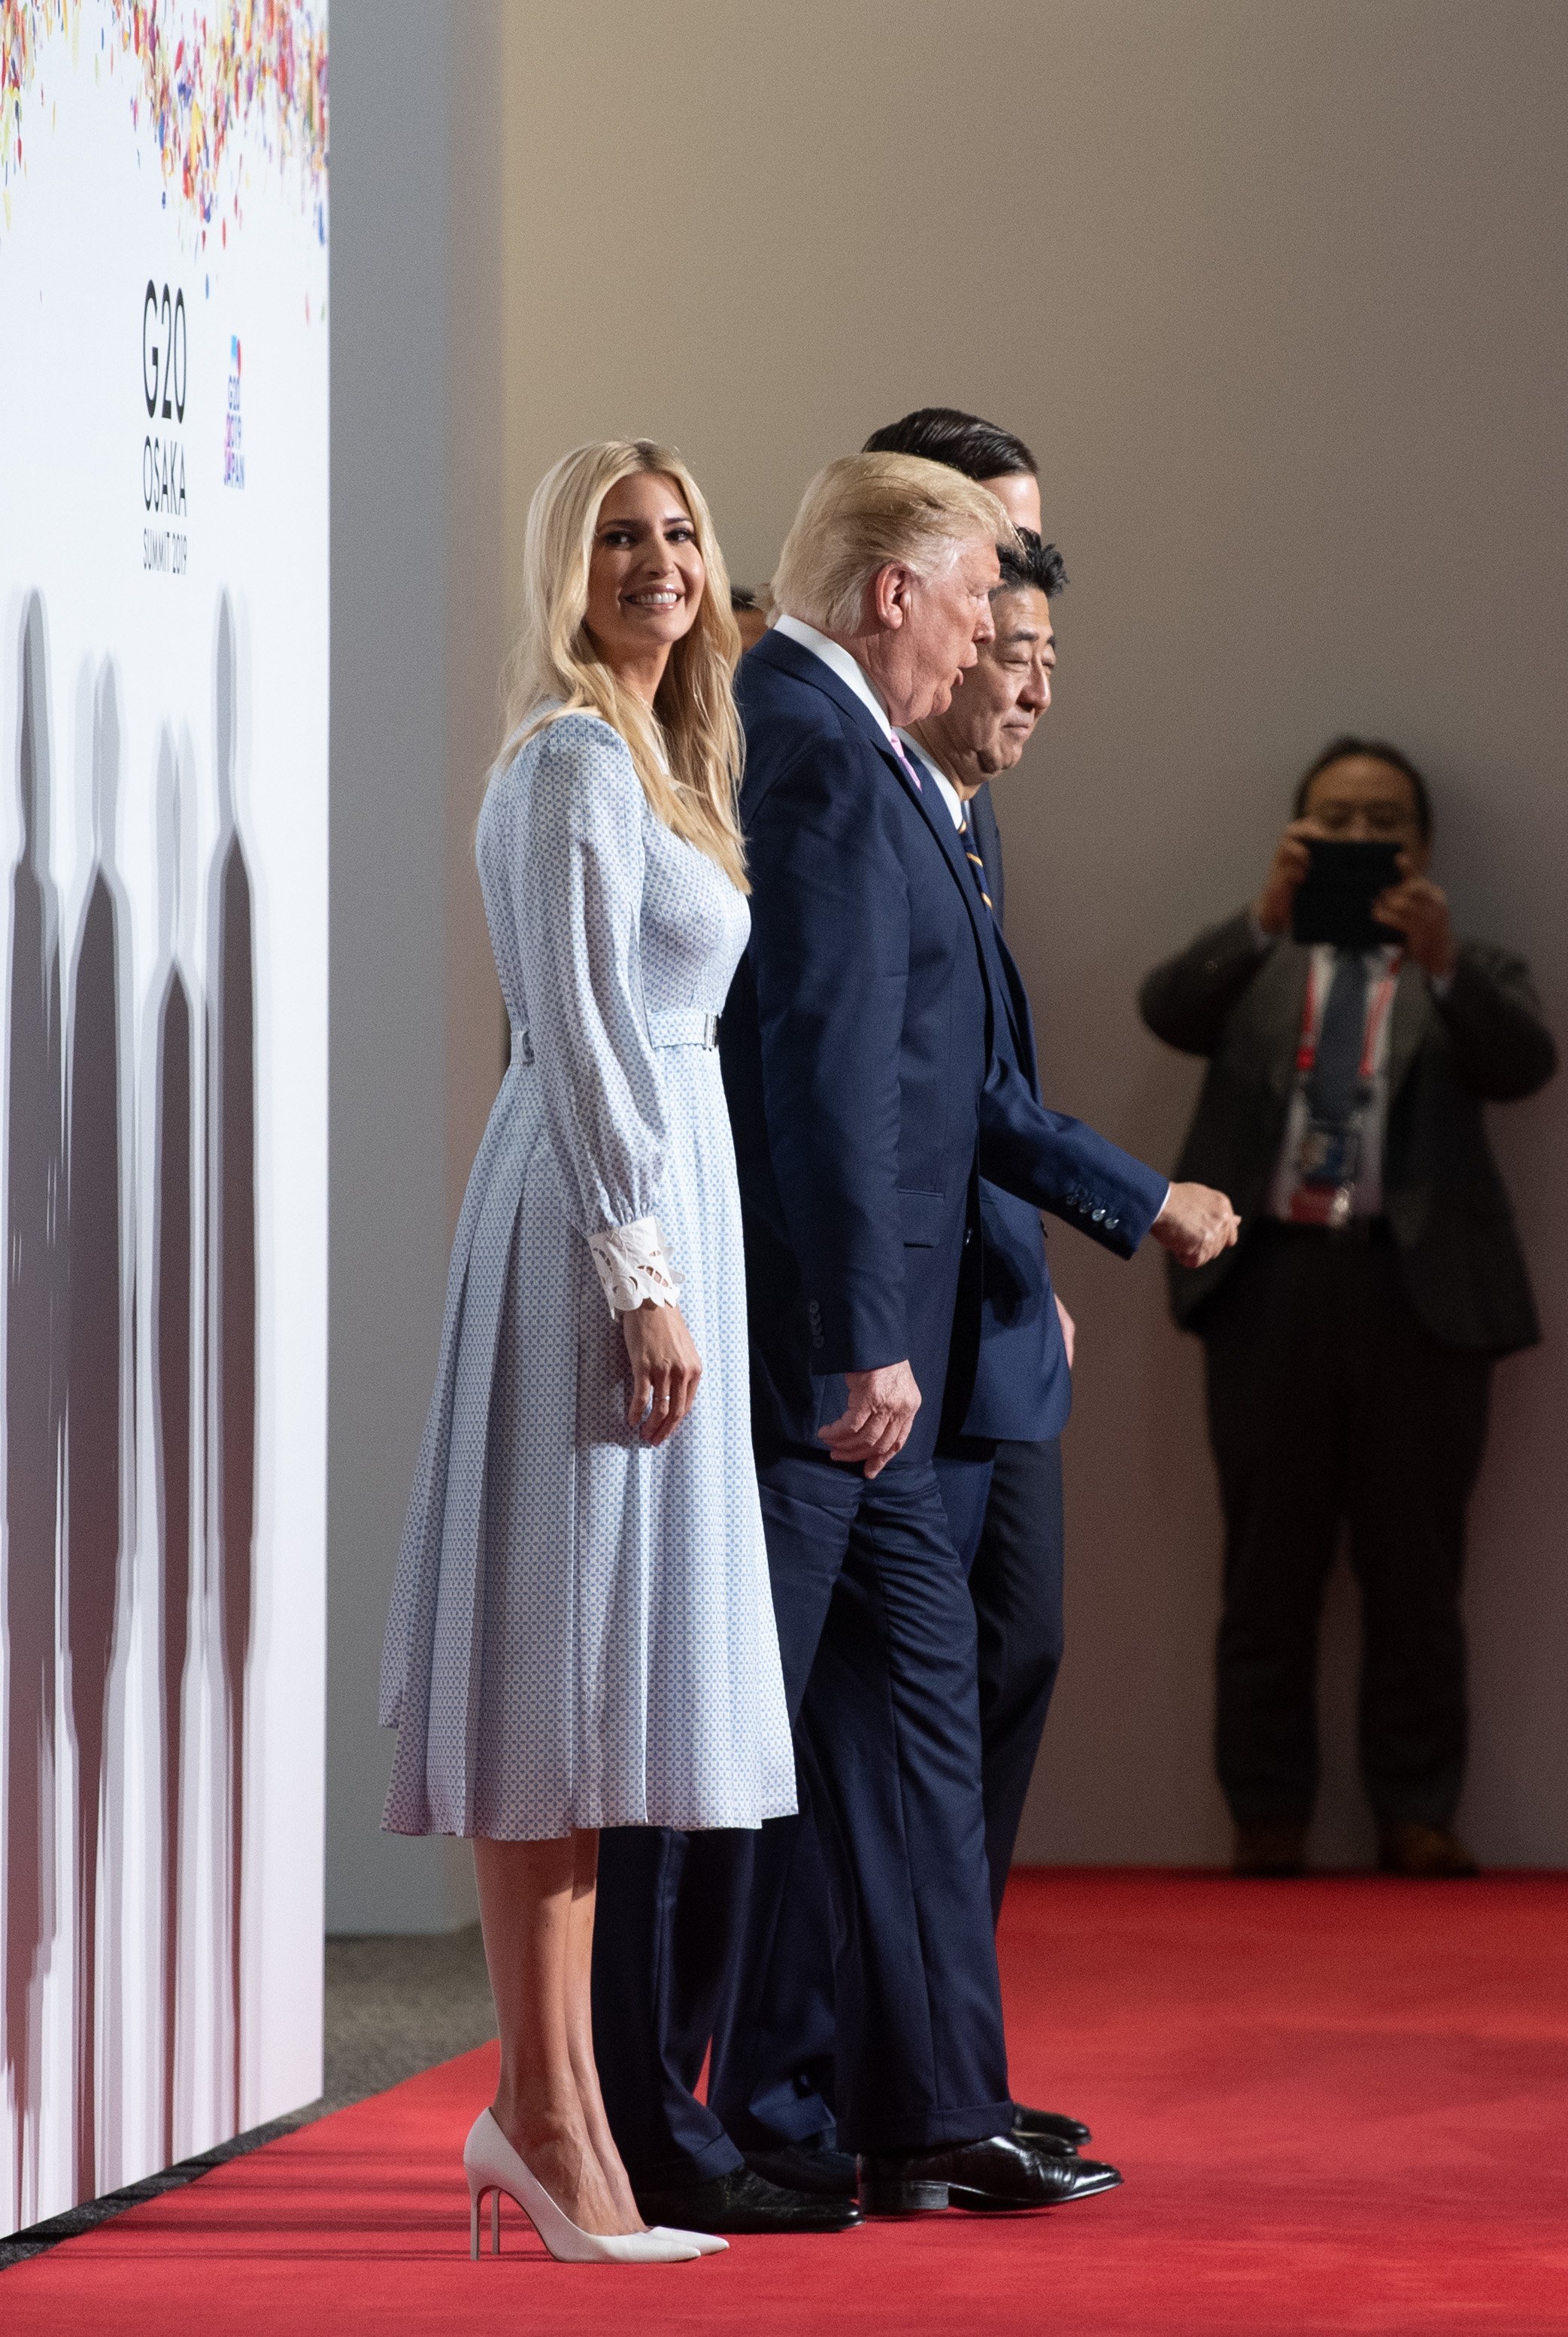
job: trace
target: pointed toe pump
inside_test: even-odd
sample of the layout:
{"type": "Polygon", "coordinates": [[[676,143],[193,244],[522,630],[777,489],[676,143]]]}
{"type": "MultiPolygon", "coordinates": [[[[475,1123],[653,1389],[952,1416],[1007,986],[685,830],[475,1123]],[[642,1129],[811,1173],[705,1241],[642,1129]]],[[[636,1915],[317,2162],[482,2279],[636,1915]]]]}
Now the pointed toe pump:
{"type": "Polygon", "coordinates": [[[686,2262],[716,2251],[726,2244],[707,2236],[660,2228],[629,2234],[599,2234],[580,2231],[556,2204],[505,2137],[487,2107],[476,2119],[465,2144],[463,2160],[471,2200],[471,2256],[480,2255],[481,2211],[486,2196],[492,2201],[492,2252],[500,2253],[500,2203],[503,2193],[526,2215],[551,2256],[559,2262],[642,2264],[686,2262]]]}
{"type": "Polygon", "coordinates": [[[665,2239],[677,2241],[692,2249],[698,2255],[712,2255],[728,2252],[729,2242],[718,2235],[659,2225],[651,2227],[654,2233],[665,2239]]]}

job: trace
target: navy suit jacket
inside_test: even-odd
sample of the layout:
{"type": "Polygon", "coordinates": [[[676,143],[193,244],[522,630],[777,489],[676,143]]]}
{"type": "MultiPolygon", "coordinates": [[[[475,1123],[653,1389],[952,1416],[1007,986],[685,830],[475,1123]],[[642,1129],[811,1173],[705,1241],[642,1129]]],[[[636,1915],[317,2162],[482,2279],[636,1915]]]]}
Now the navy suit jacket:
{"type": "Polygon", "coordinates": [[[978,1348],[981,1276],[959,1273],[978,1230],[979,1175],[1078,1226],[1119,1255],[1131,1256],[1163,1199],[1165,1183],[1075,1121],[1047,1110],[1004,1036],[1010,1011],[999,944],[935,783],[920,788],[864,704],[809,650],[771,631],[743,660],[736,684],[748,755],[740,804],[753,884],[752,936],[722,1019],[721,1049],[745,1223],[755,1432],[760,1446],[815,1445],[815,1429],[841,1408],[832,1379],[908,1358],[925,1397],[920,1447],[934,1438],[957,1311],[969,1363],[978,1348]]]}
{"type": "MultiPolygon", "coordinates": [[[[1072,1378],[1056,1303],[1039,1213],[1028,1203],[982,1179],[979,1196],[982,1248],[979,1345],[962,1433],[969,1437],[1035,1442],[1060,1434],[1071,1413],[1072,1378]]],[[[1004,876],[999,830],[986,785],[968,805],[971,842],[983,860],[1003,978],[1010,987],[1008,1034],[1035,1094],[1041,1094],[1028,999],[1002,934],[1004,876]]]]}
{"type": "MultiPolygon", "coordinates": [[[[1072,1385],[1037,1208],[987,1178],[978,1188],[982,1248],[979,1345],[962,1433],[969,1437],[1039,1441],[1060,1433],[1071,1411],[1072,1385]]],[[[992,964],[993,989],[1007,1009],[998,1019],[995,1045],[1008,1051],[1037,1100],[1043,1103],[1030,1008],[1026,987],[1002,933],[1003,874],[1000,838],[987,787],[968,806],[970,847],[979,852],[994,916],[981,923],[992,964]]],[[[1129,1183],[1142,1192],[1135,1228],[1140,1240],[1163,1205],[1168,1181],[1080,1123],[1072,1123],[1089,1191],[1088,1229],[1095,1230],[1096,1208],[1114,1216],[1129,1183]]]]}

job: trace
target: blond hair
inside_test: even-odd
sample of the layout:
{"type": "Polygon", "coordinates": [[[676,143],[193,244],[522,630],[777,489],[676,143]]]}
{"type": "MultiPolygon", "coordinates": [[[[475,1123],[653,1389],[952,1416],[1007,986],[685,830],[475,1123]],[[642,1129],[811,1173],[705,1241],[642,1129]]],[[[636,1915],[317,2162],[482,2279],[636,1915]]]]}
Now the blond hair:
{"type": "Polygon", "coordinates": [[[651,809],[669,828],[713,859],[742,891],[748,890],[736,801],[744,748],[731,686],[741,642],[730,608],[728,575],[706,501],[680,456],[653,442],[638,438],[586,445],[563,456],[541,481],[529,507],[523,553],[523,620],[508,665],[504,740],[494,768],[500,770],[540,728],[569,712],[599,715],[625,740],[651,809]],[[603,663],[585,627],[589,566],[600,507],[612,486],[641,472],[666,476],[679,494],[690,516],[707,580],[692,628],[673,646],[651,710],[603,663]]]}
{"type": "Polygon", "coordinates": [[[772,588],[776,608],[828,633],[850,631],[860,620],[867,589],[882,568],[896,562],[926,577],[940,571],[962,546],[982,540],[1016,549],[1017,534],[1001,504],[986,487],[944,464],[899,454],[862,453],[840,458],[822,470],[808,485],[777,564],[772,588]]]}

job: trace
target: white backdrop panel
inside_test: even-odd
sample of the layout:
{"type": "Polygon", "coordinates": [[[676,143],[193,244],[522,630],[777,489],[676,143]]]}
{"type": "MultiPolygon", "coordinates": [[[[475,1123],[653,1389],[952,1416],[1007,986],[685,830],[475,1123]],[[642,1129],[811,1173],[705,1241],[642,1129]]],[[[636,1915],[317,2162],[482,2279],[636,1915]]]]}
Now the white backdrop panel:
{"type": "Polygon", "coordinates": [[[122,0],[5,1],[8,70],[0,112],[0,427],[10,455],[0,559],[0,834],[7,1012],[0,1099],[8,1267],[4,1296],[4,1988],[0,1997],[0,2225],[25,2225],[292,2107],[319,2092],[326,1350],[327,489],[325,6],[164,5],[152,24],[122,0]]]}

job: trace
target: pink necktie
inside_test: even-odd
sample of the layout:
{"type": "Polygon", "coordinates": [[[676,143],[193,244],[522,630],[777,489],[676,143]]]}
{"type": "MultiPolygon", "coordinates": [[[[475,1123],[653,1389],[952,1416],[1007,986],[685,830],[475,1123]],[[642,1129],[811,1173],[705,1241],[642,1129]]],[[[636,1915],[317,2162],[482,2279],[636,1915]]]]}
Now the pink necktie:
{"type": "Polygon", "coordinates": [[[918,791],[923,792],[923,785],[918,770],[895,732],[890,732],[890,740],[894,751],[903,764],[918,791]]]}

